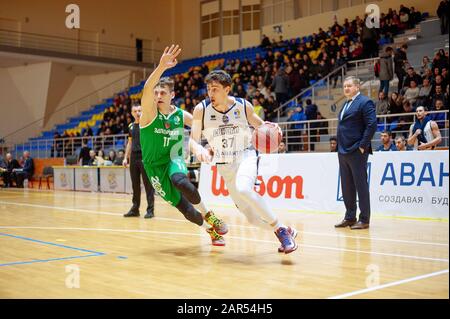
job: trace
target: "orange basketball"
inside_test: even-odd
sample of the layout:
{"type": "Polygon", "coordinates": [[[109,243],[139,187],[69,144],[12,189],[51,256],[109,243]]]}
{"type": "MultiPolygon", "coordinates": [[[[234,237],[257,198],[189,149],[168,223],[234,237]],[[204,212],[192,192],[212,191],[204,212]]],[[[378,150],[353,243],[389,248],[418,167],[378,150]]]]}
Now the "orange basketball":
{"type": "Polygon", "coordinates": [[[278,151],[278,147],[281,142],[282,138],[282,132],[278,125],[268,122],[266,122],[254,130],[252,138],[252,144],[259,152],[264,153],[275,153],[278,151]]]}

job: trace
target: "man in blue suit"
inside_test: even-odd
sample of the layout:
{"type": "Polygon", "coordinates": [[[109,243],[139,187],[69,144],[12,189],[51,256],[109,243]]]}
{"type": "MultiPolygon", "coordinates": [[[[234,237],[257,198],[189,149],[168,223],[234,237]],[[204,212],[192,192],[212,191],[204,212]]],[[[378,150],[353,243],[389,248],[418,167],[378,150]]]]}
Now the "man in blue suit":
{"type": "Polygon", "coordinates": [[[377,128],[376,111],[374,102],[367,97],[360,94],[360,82],[358,78],[350,76],[344,80],[344,93],[346,100],[339,114],[337,131],[338,149],[338,155],[341,179],[341,184],[346,211],[344,219],[334,227],[345,227],[349,226],[353,229],[364,229],[369,228],[370,218],[370,198],[367,174],[367,164],[369,154],[372,154],[371,140],[377,128]],[[360,211],[359,220],[356,219],[357,208],[356,199],[358,193],[360,211]]]}

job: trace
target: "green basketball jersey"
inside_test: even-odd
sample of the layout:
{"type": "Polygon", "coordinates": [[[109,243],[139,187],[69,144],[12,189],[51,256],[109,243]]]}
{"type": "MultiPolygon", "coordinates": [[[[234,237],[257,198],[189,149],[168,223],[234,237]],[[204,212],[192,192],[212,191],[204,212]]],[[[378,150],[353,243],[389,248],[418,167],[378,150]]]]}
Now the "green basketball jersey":
{"type": "Polygon", "coordinates": [[[150,125],[140,128],[140,140],[142,152],[142,159],[145,164],[156,166],[167,164],[170,162],[171,158],[183,157],[184,131],[183,110],[178,108],[170,114],[166,116],[158,111],[156,117],[150,125]]]}

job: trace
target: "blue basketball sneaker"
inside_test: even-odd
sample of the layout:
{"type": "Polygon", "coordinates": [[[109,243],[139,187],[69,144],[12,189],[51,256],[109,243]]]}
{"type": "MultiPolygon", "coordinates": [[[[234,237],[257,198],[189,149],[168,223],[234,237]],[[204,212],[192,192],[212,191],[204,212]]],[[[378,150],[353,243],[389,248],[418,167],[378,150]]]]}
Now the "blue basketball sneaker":
{"type": "Polygon", "coordinates": [[[278,250],[279,252],[283,252],[286,254],[288,254],[294,251],[298,248],[298,246],[295,241],[294,238],[293,234],[297,235],[297,231],[296,230],[291,228],[292,227],[279,227],[275,232],[275,234],[279,240],[281,244],[281,246],[278,250]]]}

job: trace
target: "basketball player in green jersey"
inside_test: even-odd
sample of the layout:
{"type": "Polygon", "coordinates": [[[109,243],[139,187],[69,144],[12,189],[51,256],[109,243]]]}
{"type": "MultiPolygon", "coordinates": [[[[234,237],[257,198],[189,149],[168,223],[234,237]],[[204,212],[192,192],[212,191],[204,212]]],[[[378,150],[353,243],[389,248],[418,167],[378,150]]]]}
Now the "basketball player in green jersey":
{"type": "Polygon", "coordinates": [[[228,231],[226,224],[209,211],[201,200],[199,192],[187,177],[187,169],[184,158],[184,125],[192,126],[192,115],[171,104],[171,100],[174,96],[174,82],[168,78],[160,78],[164,71],[175,66],[177,62],[176,58],[181,52],[179,46],[172,45],[164,50],[159,63],[144,85],[141,102],[142,108],[142,113],[140,121],[140,138],[144,168],[154,188],[164,200],[179,210],[189,221],[205,228],[211,237],[213,246],[224,246],[225,242],[222,236],[228,231]]]}

